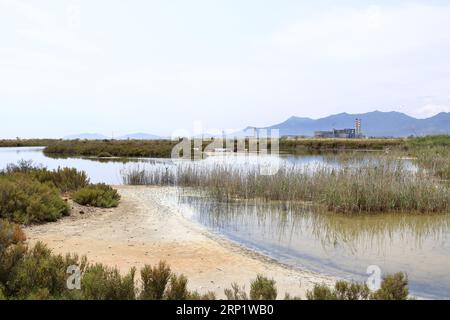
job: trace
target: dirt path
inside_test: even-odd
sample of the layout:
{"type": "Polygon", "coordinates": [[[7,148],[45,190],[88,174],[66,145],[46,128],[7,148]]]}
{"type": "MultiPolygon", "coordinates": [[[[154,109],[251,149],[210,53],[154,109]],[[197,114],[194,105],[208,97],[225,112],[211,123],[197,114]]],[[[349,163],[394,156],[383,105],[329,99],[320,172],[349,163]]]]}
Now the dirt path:
{"type": "Polygon", "coordinates": [[[332,283],[334,279],[305,271],[291,269],[238,246],[212,234],[202,227],[184,218],[173,208],[164,203],[164,193],[168,189],[152,187],[118,186],[122,199],[120,206],[114,209],[96,209],[79,207],[75,205],[71,216],[54,223],[29,227],[25,231],[30,242],[43,241],[56,253],[76,252],[81,255],[86,255],[91,262],[101,262],[111,266],[118,266],[123,272],[134,266],[139,268],[146,264],[155,264],[162,260],[167,261],[175,272],[184,274],[189,278],[189,288],[200,292],[215,291],[218,297],[223,297],[223,288],[229,288],[232,282],[236,282],[249,288],[250,281],[259,273],[274,278],[277,282],[280,298],[284,297],[285,292],[301,296],[316,283],[332,283]]]}

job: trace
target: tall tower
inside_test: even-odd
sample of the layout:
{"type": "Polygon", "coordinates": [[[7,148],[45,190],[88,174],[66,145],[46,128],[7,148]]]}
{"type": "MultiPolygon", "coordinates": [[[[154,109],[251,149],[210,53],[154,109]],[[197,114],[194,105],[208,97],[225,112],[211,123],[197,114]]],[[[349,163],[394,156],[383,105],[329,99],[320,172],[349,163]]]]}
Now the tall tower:
{"type": "Polygon", "coordinates": [[[361,137],[362,135],[361,119],[358,119],[358,117],[355,121],[355,131],[356,137],[361,137]]]}

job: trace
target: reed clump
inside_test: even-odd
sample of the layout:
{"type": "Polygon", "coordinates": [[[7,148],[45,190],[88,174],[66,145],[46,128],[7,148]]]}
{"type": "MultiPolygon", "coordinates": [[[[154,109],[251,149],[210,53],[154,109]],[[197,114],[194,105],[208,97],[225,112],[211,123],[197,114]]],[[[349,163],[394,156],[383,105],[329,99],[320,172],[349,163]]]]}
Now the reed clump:
{"type": "Polygon", "coordinates": [[[423,170],[408,170],[401,162],[385,159],[375,161],[369,161],[359,165],[351,164],[335,168],[324,165],[312,167],[282,166],[274,175],[262,175],[257,167],[246,169],[217,165],[211,168],[206,168],[193,165],[185,166],[179,166],[170,170],[166,168],[155,168],[154,170],[132,169],[124,173],[124,182],[128,184],[169,185],[184,187],[193,187],[221,201],[228,201],[236,199],[256,199],[286,201],[306,201],[325,206],[328,211],[342,213],[358,213],[405,212],[435,213],[450,212],[450,189],[448,185],[441,183],[423,170]]]}

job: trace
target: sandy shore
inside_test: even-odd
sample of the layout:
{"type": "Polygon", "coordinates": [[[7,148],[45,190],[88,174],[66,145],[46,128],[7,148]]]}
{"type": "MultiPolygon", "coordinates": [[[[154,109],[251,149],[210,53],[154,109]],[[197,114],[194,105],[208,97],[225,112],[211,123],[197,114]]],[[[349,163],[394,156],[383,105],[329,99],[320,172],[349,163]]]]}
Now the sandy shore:
{"type": "Polygon", "coordinates": [[[200,292],[215,291],[218,297],[224,297],[223,292],[224,288],[229,288],[232,282],[244,284],[248,290],[250,281],[259,273],[275,279],[279,290],[279,298],[283,298],[286,292],[301,296],[316,283],[333,283],[334,279],[306,271],[289,268],[243,248],[211,233],[201,226],[184,218],[172,207],[167,205],[164,200],[165,188],[151,187],[117,186],[122,198],[120,206],[114,209],[101,209],[87,208],[73,205],[72,215],[57,222],[24,228],[30,242],[43,241],[56,253],[72,252],[87,256],[90,261],[104,263],[111,266],[117,266],[123,272],[134,266],[139,268],[146,264],[155,264],[162,260],[167,261],[175,272],[184,274],[189,278],[189,288],[200,292]]]}

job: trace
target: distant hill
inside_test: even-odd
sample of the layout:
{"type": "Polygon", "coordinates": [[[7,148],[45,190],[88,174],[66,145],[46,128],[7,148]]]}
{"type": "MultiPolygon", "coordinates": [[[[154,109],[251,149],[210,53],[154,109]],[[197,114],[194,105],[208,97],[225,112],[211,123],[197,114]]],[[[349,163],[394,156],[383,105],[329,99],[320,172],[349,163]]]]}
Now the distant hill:
{"type": "Polygon", "coordinates": [[[101,134],[93,133],[81,133],[83,134],[72,135],[66,136],[62,139],[67,140],[78,140],[76,139],[85,140],[83,139],[90,140],[100,140],[107,139],[109,138],[101,134]]]}
{"type": "MultiPolygon", "coordinates": [[[[280,129],[280,136],[293,135],[313,136],[315,131],[350,128],[354,128],[356,118],[362,119],[362,130],[365,135],[371,137],[406,137],[412,135],[418,136],[436,134],[446,134],[450,133],[450,113],[440,113],[432,117],[425,119],[418,119],[399,112],[385,112],[375,111],[370,113],[356,114],[341,113],[322,118],[316,120],[308,118],[292,117],[281,123],[265,128],[259,129],[280,129]]],[[[249,127],[243,130],[249,132],[253,127],[249,127]]]]}
{"type": "Polygon", "coordinates": [[[135,134],[130,134],[119,137],[116,139],[123,140],[131,139],[136,140],[151,140],[166,139],[163,137],[151,134],[143,133],[133,133],[135,134]]]}
{"type": "MultiPolygon", "coordinates": [[[[130,134],[122,136],[116,137],[114,138],[117,140],[125,140],[129,139],[138,140],[151,140],[164,139],[166,138],[155,135],[143,133],[133,133],[135,134],[130,134]]],[[[84,133],[82,134],[72,135],[64,137],[63,139],[68,140],[74,140],[78,139],[82,140],[86,139],[87,140],[96,140],[111,139],[111,137],[108,137],[101,134],[95,133],[84,133]]]]}

